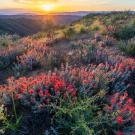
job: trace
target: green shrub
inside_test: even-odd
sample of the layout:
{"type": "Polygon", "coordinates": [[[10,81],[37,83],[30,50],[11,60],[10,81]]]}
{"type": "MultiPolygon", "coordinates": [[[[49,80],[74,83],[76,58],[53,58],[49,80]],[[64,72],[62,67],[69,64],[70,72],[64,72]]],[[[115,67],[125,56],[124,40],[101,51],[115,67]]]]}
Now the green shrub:
{"type": "Polygon", "coordinates": [[[8,39],[4,38],[1,38],[0,41],[0,46],[6,47],[10,44],[9,43],[8,39]]]}
{"type": "Polygon", "coordinates": [[[86,32],[85,28],[83,27],[81,27],[80,30],[80,34],[82,34],[86,32]]]}
{"type": "Polygon", "coordinates": [[[97,101],[103,98],[105,94],[103,90],[96,95],[95,96],[83,99],[80,100],[73,104],[74,103],[70,103],[60,106],[62,107],[53,106],[56,112],[55,117],[55,121],[58,128],[57,129],[60,134],[69,135],[85,135],[92,134],[98,131],[100,133],[105,133],[106,129],[103,129],[104,125],[103,126],[103,121],[106,121],[106,116],[103,116],[103,114],[100,110],[101,108],[97,105],[95,105],[97,101]],[[99,127],[100,129],[100,130],[98,129],[99,127]]]}
{"type": "Polygon", "coordinates": [[[32,36],[32,39],[38,39],[45,38],[46,37],[46,33],[42,32],[40,32],[32,36]]]}
{"type": "Polygon", "coordinates": [[[130,56],[135,57],[135,43],[129,42],[127,44],[123,43],[120,43],[119,47],[121,51],[123,51],[126,55],[130,56]]]}
{"type": "MultiPolygon", "coordinates": [[[[121,102],[122,101],[112,96],[111,101],[112,105],[108,104],[107,100],[110,100],[110,94],[117,91],[117,93],[122,93],[129,87],[127,82],[125,83],[129,76],[131,71],[128,71],[126,67],[122,63],[113,67],[107,63],[105,64],[102,63],[98,65],[92,64],[88,66],[77,67],[69,66],[64,67],[60,70],[48,71],[46,74],[42,73],[38,76],[22,77],[16,79],[12,77],[7,80],[7,84],[0,86],[0,90],[2,95],[2,102],[6,107],[7,112],[10,114],[9,116],[17,120],[13,123],[16,123],[9,127],[11,131],[16,131],[19,127],[19,131],[24,132],[24,129],[28,131],[25,135],[43,135],[42,132],[45,132],[45,135],[53,135],[53,132],[58,132],[57,135],[88,135],[92,134],[103,135],[109,135],[114,134],[115,129],[117,131],[120,126],[123,128],[130,128],[130,126],[125,122],[129,122],[132,115],[134,115],[135,107],[134,109],[134,104],[129,106],[133,111],[131,115],[125,118],[127,113],[124,112],[124,121],[117,122],[117,119],[119,108],[117,110],[115,99],[121,102]],[[106,113],[106,105],[109,109],[106,113]],[[54,130],[51,133],[47,130],[54,130]],[[23,122],[24,118],[27,123],[23,122]],[[22,120],[21,117],[16,116],[22,116],[22,120]],[[114,106],[115,108],[111,108],[114,106]],[[13,109],[11,110],[11,106],[13,109]]],[[[123,99],[123,95],[119,94],[120,99],[123,99]]],[[[8,135],[21,135],[19,134],[5,134],[8,135]]],[[[132,98],[128,102],[132,103],[132,98]]],[[[124,109],[126,106],[126,102],[123,107],[124,109]]],[[[94,49],[90,48],[89,50],[91,51],[94,49]]],[[[130,124],[134,126],[134,122],[130,124]]],[[[121,111],[123,112],[123,108],[121,111]]]]}
{"type": "Polygon", "coordinates": [[[135,27],[133,26],[127,26],[119,30],[114,33],[114,37],[118,39],[119,40],[127,41],[128,40],[134,37],[135,35],[135,27]]]}
{"type": "Polygon", "coordinates": [[[63,32],[64,35],[66,39],[71,39],[76,32],[75,32],[74,28],[70,28],[72,27],[69,28],[63,32]]]}
{"type": "Polygon", "coordinates": [[[128,15],[128,12],[123,13],[125,12],[118,14],[117,14],[113,16],[112,17],[112,22],[117,22],[115,21],[127,19],[128,15]]]}
{"type": "Polygon", "coordinates": [[[99,31],[100,29],[100,27],[99,26],[95,26],[91,29],[94,31],[99,31]]]}
{"type": "Polygon", "coordinates": [[[0,36],[0,46],[4,47],[8,47],[9,45],[13,45],[17,43],[19,41],[20,37],[17,35],[9,35],[5,34],[5,35],[0,36]]]}
{"type": "Polygon", "coordinates": [[[3,105],[0,106],[0,121],[2,124],[2,126],[0,128],[0,135],[4,134],[5,135],[5,132],[10,130],[14,133],[16,133],[17,132],[19,127],[20,127],[21,117],[18,117],[16,113],[16,109],[14,101],[14,99],[12,99],[12,101],[13,109],[14,113],[12,117],[9,117],[6,113],[4,108],[6,107],[3,105]],[[15,118],[12,118],[13,117],[15,118]]]}

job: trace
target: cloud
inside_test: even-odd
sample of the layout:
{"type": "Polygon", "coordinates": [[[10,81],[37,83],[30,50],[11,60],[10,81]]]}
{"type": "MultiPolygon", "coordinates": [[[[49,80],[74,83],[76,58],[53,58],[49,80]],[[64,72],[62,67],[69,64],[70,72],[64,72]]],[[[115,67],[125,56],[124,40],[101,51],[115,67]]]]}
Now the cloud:
{"type": "Polygon", "coordinates": [[[60,0],[14,0],[15,2],[27,4],[39,4],[51,2],[58,2],[60,0]]]}
{"type": "Polygon", "coordinates": [[[94,5],[104,5],[110,3],[111,0],[94,0],[90,2],[94,5]]]}
{"type": "Polygon", "coordinates": [[[32,5],[30,4],[34,5],[35,4],[40,5],[44,3],[59,3],[60,5],[60,3],[65,5],[66,3],[70,3],[70,4],[74,3],[75,4],[76,2],[76,6],[77,5],[82,3],[82,6],[85,2],[85,4],[88,3],[87,5],[94,5],[92,6],[99,5],[105,5],[109,4],[112,0],[13,0],[18,3],[22,3],[28,5],[32,5]]]}
{"type": "Polygon", "coordinates": [[[84,5],[84,4],[88,6],[89,5],[104,5],[108,4],[113,0],[60,0],[60,2],[62,2],[66,4],[67,3],[72,3],[70,4],[74,3],[75,4],[76,2],[76,5],[80,4],[84,5]]]}

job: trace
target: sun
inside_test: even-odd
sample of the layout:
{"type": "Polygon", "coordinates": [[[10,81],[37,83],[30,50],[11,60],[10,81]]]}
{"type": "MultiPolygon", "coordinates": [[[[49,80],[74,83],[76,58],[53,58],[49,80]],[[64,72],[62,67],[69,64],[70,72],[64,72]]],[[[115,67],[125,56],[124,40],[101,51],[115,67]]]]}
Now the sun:
{"type": "Polygon", "coordinates": [[[53,4],[47,4],[43,5],[43,10],[47,11],[48,12],[53,10],[54,6],[53,4]]]}

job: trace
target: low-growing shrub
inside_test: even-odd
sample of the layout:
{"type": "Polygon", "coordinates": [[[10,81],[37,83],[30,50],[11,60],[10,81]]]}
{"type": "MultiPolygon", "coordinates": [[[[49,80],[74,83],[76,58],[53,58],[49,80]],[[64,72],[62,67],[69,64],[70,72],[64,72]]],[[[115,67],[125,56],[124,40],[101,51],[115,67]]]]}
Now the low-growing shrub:
{"type": "Polygon", "coordinates": [[[21,38],[17,35],[8,35],[4,34],[6,35],[1,35],[0,38],[0,47],[6,47],[7,48],[9,46],[16,44],[16,42],[21,38]]]}
{"type": "Polygon", "coordinates": [[[71,27],[69,28],[64,31],[63,32],[66,39],[72,39],[75,33],[76,33],[74,29],[74,28],[71,27]]]}
{"type": "Polygon", "coordinates": [[[82,34],[86,33],[86,29],[83,27],[81,27],[80,30],[80,34],[82,34]]]}
{"type": "MultiPolygon", "coordinates": [[[[98,92],[99,89],[103,89],[107,91],[108,93],[109,91],[112,93],[119,92],[123,92],[129,88],[131,84],[129,86],[127,82],[126,82],[131,72],[134,68],[135,67],[130,67],[127,65],[123,65],[122,63],[113,67],[107,64],[102,64],[96,65],[92,64],[86,67],[85,66],[80,68],[69,66],[68,65],[65,69],[63,66],[61,70],[54,69],[56,70],[53,72],[48,72],[48,74],[42,74],[38,76],[35,76],[27,78],[23,77],[18,79],[10,78],[8,79],[8,83],[0,87],[0,90],[4,92],[10,93],[14,92],[15,96],[18,100],[23,99],[22,102],[26,103],[26,99],[29,106],[32,107],[32,105],[30,105],[32,96],[34,98],[34,102],[36,103],[36,99],[38,103],[39,104],[35,104],[36,105],[44,104],[44,99],[46,102],[46,98],[56,98],[58,97],[53,95],[56,95],[61,96],[61,91],[64,95],[65,97],[63,98],[67,99],[68,93],[72,93],[70,94],[74,96],[74,93],[76,96],[76,90],[81,91],[85,93],[86,92],[88,97],[98,92]],[[43,100],[39,100],[41,96],[42,99],[43,97],[43,100]],[[129,71],[126,69],[130,69],[129,71]]],[[[37,106],[35,109],[38,108],[37,106]]],[[[54,101],[56,100],[51,100],[54,101]]]]}
{"type": "Polygon", "coordinates": [[[130,12],[123,12],[116,14],[112,16],[112,22],[114,22],[114,23],[119,20],[123,20],[127,19],[127,18],[130,14],[130,12]]]}
{"type": "Polygon", "coordinates": [[[43,32],[39,32],[41,33],[38,33],[32,36],[32,39],[38,39],[38,40],[42,38],[45,38],[47,34],[48,33],[43,32]]]}
{"type": "Polygon", "coordinates": [[[12,64],[16,61],[16,57],[21,55],[25,49],[25,48],[22,47],[24,46],[17,46],[15,47],[10,47],[5,49],[7,50],[1,50],[0,53],[0,69],[1,71],[6,69],[7,68],[11,67],[12,64]]]}
{"type": "Polygon", "coordinates": [[[104,47],[112,47],[110,46],[114,45],[115,41],[113,38],[114,37],[106,36],[99,42],[98,41],[99,46],[104,47]]]}
{"type": "Polygon", "coordinates": [[[101,106],[99,106],[99,102],[103,99],[105,94],[104,91],[100,91],[99,93],[94,96],[88,98],[87,96],[83,99],[78,100],[74,103],[69,102],[68,104],[64,104],[61,106],[53,106],[54,111],[56,112],[54,118],[54,122],[56,126],[55,129],[58,133],[59,134],[66,135],[73,134],[71,135],[76,135],[95,134],[93,133],[100,134],[104,134],[108,132],[107,130],[107,126],[106,128],[105,125],[107,122],[106,117],[101,110],[102,103],[100,104],[101,106]]]}
{"type": "Polygon", "coordinates": [[[112,96],[110,102],[111,100],[110,105],[108,105],[106,109],[109,115],[110,119],[112,119],[112,121],[110,121],[109,125],[112,126],[115,134],[127,134],[134,135],[135,131],[134,125],[135,123],[135,102],[134,104],[133,99],[128,97],[128,93],[126,92],[122,94],[120,93],[116,93],[112,96]]]}
{"type": "MultiPolygon", "coordinates": [[[[16,109],[16,113],[22,116],[19,128],[16,133],[19,134],[24,132],[24,128],[26,128],[25,133],[27,135],[37,135],[37,131],[39,135],[40,135],[54,132],[58,134],[71,134],[75,135],[95,133],[98,134],[113,134],[122,130],[123,133],[134,133],[133,125],[134,126],[134,118],[134,104],[132,99],[127,97],[126,87],[124,85],[120,74],[112,68],[113,73],[111,74],[107,65],[106,69],[102,63],[98,66],[94,65],[89,68],[82,67],[81,70],[78,68],[68,67],[64,68],[64,66],[61,71],[55,69],[55,72],[48,72],[48,74],[43,74],[27,78],[23,77],[16,80],[13,78],[9,78],[7,85],[0,86],[0,90],[3,96],[2,95],[3,102],[6,108],[9,115],[9,118],[14,116],[12,111],[9,112],[10,108],[12,105],[12,99],[14,99],[14,104],[16,109]],[[111,103],[108,103],[108,98],[110,101],[110,96],[108,92],[109,88],[113,90],[115,95],[111,99],[111,103]],[[117,87],[113,87],[115,79],[116,80],[120,83],[116,83],[117,87]],[[123,94],[115,94],[115,90],[119,90],[118,91],[123,94]],[[119,75],[115,78],[114,77],[115,71],[119,75]],[[30,125],[30,119],[31,119],[34,124],[30,125]],[[45,123],[39,127],[38,127],[40,123],[45,123]],[[38,129],[32,129],[37,125],[38,129]],[[104,78],[102,75],[104,72],[104,78]],[[126,107],[130,109],[128,111],[126,107]]],[[[124,67],[121,65],[119,65],[118,70],[123,71],[124,67]]],[[[12,130],[9,128],[10,133],[13,134],[12,130]]]]}
{"type": "Polygon", "coordinates": [[[126,54],[126,55],[130,56],[135,57],[135,43],[133,42],[129,42],[126,44],[121,42],[119,46],[120,50],[126,54]]]}
{"type": "Polygon", "coordinates": [[[127,41],[128,40],[134,37],[135,37],[135,27],[133,26],[126,26],[124,27],[119,30],[118,30],[114,33],[114,37],[118,39],[119,40],[127,41]]]}

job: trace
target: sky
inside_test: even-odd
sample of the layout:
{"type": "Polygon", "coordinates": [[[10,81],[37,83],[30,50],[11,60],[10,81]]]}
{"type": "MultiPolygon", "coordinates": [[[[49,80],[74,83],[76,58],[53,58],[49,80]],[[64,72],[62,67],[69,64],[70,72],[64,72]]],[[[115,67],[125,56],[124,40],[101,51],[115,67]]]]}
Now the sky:
{"type": "Polygon", "coordinates": [[[49,10],[49,12],[62,12],[69,11],[67,12],[74,11],[100,11],[117,10],[135,10],[135,0],[0,0],[0,9],[22,9],[27,10],[40,12],[49,10]],[[48,6],[49,4],[49,8],[48,6]]]}

